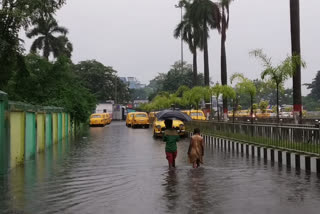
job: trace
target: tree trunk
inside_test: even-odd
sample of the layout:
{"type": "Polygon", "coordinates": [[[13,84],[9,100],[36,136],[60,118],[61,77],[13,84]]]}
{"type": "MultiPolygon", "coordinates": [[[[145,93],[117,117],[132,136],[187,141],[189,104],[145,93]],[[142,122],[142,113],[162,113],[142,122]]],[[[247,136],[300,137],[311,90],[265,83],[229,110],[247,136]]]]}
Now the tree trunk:
{"type": "MultiPolygon", "coordinates": [[[[222,85],[226,85],[228,84],[227,79],[227,68],[226,49],[225,45],[226,39],[226,22],[224,21],[222,21],[222,25],[221,40],[221,81],[222,85]]],[[[228,102],[227,98],[223,97],[223,104],[224,120],[227,120],[228,114],[228,102]]],[[[222,18],[223,20],[226,19],[224,10],[223,8],[222,14],[222,18]]]]}
{"type": "MultiPolygon", "coordinates": [[[[290,10],[291,30],[291,34],[292,56],[301,56],[300,43],[300,13],[299,0],[290,0],[290,10]]],[[[295,121],[296,123],[300,122],[301,124],[302,114],[302,108],[301,87],[301,66],[300,64],[296,66],[293,77],[293,95],[294,115],[295,121]]]]}
{"type": "Polygon", "coordinates": [[[198,81],[197,66],[197,50],[195,49],[193,53],[193,86],[197,86],[198,85],[198,81]]]}
{"type": "MultiPolygon", "coordinates": [[[[209,72],[209,67],[208,50],[208,33],[205,29],[203,34],[204,50],[204,76],[205,86],[209,86],[210,85],[209,72]]],[[[207,26],[206,20],[204,20],[204,24],[206,24],[203,26],[207,26]]]]}
{"type": "Polygon", "coordinates": [[[251,94],[251,114],[250,112],[251,118],[251,122],[253,125],[253,97],[251,94]]]}
{"type": "Polygon", "coordinates": [[[278,124],[280,122],[279,111],[279,84],[277,84],[277,90],[276,88],[277,92],[277,118],[278,124]]]}
{"type": "Polygon", "coordinates": [[[235,113],[237,108],[236,105],[237,101],[236,103],[235,99],[233,99],[233,124],[235,121],[235,113]]]}
{"type": "Polygon", "coordinates": [[[216,101],[217,99],[217,109],[218,117],[218,121],[220,121],[220,116],[219,105],[218,101],[219,102],[217,97],[216,101]]]}

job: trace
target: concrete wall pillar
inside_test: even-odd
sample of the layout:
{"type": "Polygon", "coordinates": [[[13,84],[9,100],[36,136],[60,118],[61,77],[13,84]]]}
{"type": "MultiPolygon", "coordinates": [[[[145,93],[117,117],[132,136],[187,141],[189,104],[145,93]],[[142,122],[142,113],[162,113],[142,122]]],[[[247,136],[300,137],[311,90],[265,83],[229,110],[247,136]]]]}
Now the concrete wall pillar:
{"type": "Polygon", "coordinates": [[[54,144],[58,143],[58,113],[52,113],[52,130],[53,140],[53,144],[54,144]]]}
{"type": "Polygon", "coordinates": [[[25,140],[25,113],[23,112],[10,112],[10,167],[12,168],[16,166],[24,163],[24,159],[25,147],[24,148],[25,140]]]}
{"type": "Polygon", "coordinates": [[[38,113],[36,117],[37,123],[37,152],[39,153],[44,151],[45,149],[45,132],[46,118],[46,114],[44,113],[38,113]]]}
{"type": "Polygon", "coordinates": [[[71,124],[72,126],[71,121],[71,117],[69,113],[68,116],[68,136],[70,136],[71,132],[71,124]]]}
{"type": "Polygon", "coordinates": [[[0,92],[0,174],[4,174],[7,171],[9,159],[8,152],[9,154],[9,147],[8,142],[6,138],[7,137],[6,134],[7,130],[6,129],[6,116],[7,102],[8,102],[7,98],[7,94],[1,91],[0,92]]]}
{"type": "Polygon", "coordinates": [[[69,115],[67,112],[65,115],[65,136],[68,137],[69,135],[69,115]]]}
{"type": "Polygon", "coordinates": [[[34,159],[35,157],[37,144],[36,146],[36,116],[34,112],[28,112],[24,114],[26,115],[25,119],[25,160],[27,160],[34,159]]]}
{"type": "Polygon", "coordinates": [[[63,139],[62,132],[62,113],[57,113],[58,117],[58,142],[59,142],[63,139]]]}
{"type": "Polygon", "coordinates": [[[50,147],[52,145],[53,141],[53,127],[52,114],[50,113],[48,113],[44,116],[46,117],[45,122],[45,141],[46,147],[50,147]]]}
{"type": "Polygon", "coordinates": [[[65,113],[62,113],[62,138],[65,138],[66,134],[66,129],[65,131],[66,123],[66,119],[65,121],[66,117],[65,119],[66,115],[65,113]]]}

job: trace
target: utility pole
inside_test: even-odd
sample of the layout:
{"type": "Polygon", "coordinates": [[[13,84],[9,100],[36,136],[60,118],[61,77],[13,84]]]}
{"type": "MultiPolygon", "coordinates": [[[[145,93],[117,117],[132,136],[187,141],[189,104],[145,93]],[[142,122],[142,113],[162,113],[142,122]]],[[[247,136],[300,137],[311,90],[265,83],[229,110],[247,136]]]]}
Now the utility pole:
{"type": "Polygon", "coordinates": [[[115,78],[115,104],[117,104],[117,78],[115,78]]]}
{"type": "MultiPolygon", "coordinates": [[[[183,35],[182,31],[180,36],[181,38],[181,72],[183,69],[183,59],[184,61],[183,56],[183,37],[182,33],[183,35]]],[[[183,20],[183,9],[184,5],[183,1],[179,1],[179,4],[174,6],[177,8],[180,8],[181,10],[181,23],[183,20]]]]}

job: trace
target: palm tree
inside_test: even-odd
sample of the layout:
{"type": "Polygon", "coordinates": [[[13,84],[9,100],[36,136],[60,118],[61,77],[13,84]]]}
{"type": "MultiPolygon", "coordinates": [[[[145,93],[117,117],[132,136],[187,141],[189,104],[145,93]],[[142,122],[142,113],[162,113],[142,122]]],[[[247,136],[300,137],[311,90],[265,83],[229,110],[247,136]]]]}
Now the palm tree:
{"type": "Polygon", "coordinates": [[[205,86],[209,86],[210,82],[209,73],[208,45],[209,31],[209,29],[218,29],[220,32],[220,28],[221,16],[219,8],[217,4],[209,0],[194,0],[190,7],[190,14],[189,16],[192,21],[194,26],[198,28],[202,29],[202,42],[204,53],[204,70],[205,86]]]}
{"type": "MultiPolygon", "coordinates": [[[[229,6],[232,0],[220,0],[221,10],[222,8],[221,27],[221,81],[222,85],[226,85],[228,84],[227,79],[227,66],[226,49],[225,45],[226,41],[226,32],[229,26],[229,6]]],[[[227,104],[228,99],[224,97],[223,99],[223,103],[224,117],[227,117],[228,107],[228,102],[227,104]]]]}
{"type": "MultiPolygon", "coordinates": [[[[184,17],[184,21],[183,19],[182,22],[178,24],[174,32],[174,37],[177,38],[182,37],[182,38],[188,45],[190,50],[193,55],[193,86],[194,86],[198,85],[197,62],[197,48],[200,44],[201,33],[200,29],[195,26],[194,26],[192,22],[188,16],[189,13],[187,12],[184,17]]],[[[186,5],[186,9],[188,10],[188,6],[185,4],[186,5]]]]}
{"type": "Polygon", "coordinates": [[[43,58],[44,56],[47,60],[52,52],[55,58],[64,53],[71,56],[72,46],[65,35],[69,32],[66,28],[58,26],[57,21],[51,16],[47,17],[42,17],[38,19],[33,22],[34,28],[30,30],[30,31],[26,33],[27,37],[30,38],[37,37],[32,44],[30,51],[35,52],[38,50],[43,50],[43,58]],[[55,34],[62,34],[62,36],[56,37],[55,34]]]}
{"type": "Polygon", "coordinates": [[[264,79],[268,76],[269,76],[271,81],[276,85],[277,103],[277,119],[279,123],[279,92],[280,86],[284,84],[285,81],[289,78],[293,76],[295,68],[298,65],[304,67],[306,66],[304,62],[299,59],[301,58],[293,57],[288,57],[277,66],[273,66],[270,58],[265,55],[261,49],[257,49],[250,52],[250,55],[252,55],[260,59],[263,65],[264,69],[264,70],[261,75],[261,78],[264,79]]]}
{"type": "Polygon", "coordinates": [[[251,119],[251,123],[253,123],[253,105],[254,97],[256,96],[257,90],[255,85],[252,80],[247,79],[249,78],[244,77],[244,75],[239,73],[236,73],[232,75],[230,79],[231,79],[231,84],[232,84],[234,80],[238,79],[239,81],[236,86],[236,90],[240,92],[241,93],[246,93],[250,95],[250,101],[251,111],[250,115],[251,119]]]}
{"type": "Polygon", "coordinates": [[[71,42],[70,43],[69,39],[64,35],[58,37],[59,43],[57,44],[61,46],[57,47],[59,48],[53,47],[57,49],[54,51],[53,52],[55,58],[59,57],[59,56],[63,55],[69,58],[71,58],[73,50],[73,46],[71,42]]]}
{"type": "MultiPolygon", "coordinates": [[[[290,10],[291,32],[291,40],[292,56],[301,56],[300,43],[300,11],[299,0],[290,0],[290,10]]],[[[296,66],[294,71],[293,80],[293,94],[294,114],[295,120],[297,121],[298,114],[301,122],[302,116],[302,107],[301,86],[301,66],[296,66]]]]}

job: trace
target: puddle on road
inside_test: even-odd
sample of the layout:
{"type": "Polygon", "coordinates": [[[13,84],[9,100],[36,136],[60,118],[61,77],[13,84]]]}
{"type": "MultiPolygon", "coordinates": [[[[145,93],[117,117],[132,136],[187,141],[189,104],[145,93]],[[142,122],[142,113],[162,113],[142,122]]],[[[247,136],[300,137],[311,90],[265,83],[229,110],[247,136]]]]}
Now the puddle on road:
{"type": "Polygon", "coordinates": [[[188,139],[181,140],[178,145],[177,169],[168,171],[164,150],[164,143],[159,139],[152,138],[152,129],[128,129],[124,123],[113,122],[112,125],[102,128],[91,128],[87,137],[76,143],[69,143],[54,147],[44,155],[40,156],[37,161],[28,162],[25,167],[17,168],[11,171],[9,175],[0,177],[0,213],[302,213],[317,213],[320,209],[320,179],[314,174],[297,173],[261,160],[232,153],[226,153],[214,148],[207,147],[205,154],[205,165],[198,169],[192,169],[187,160],[188,139]]]}

